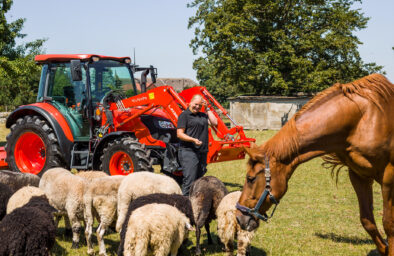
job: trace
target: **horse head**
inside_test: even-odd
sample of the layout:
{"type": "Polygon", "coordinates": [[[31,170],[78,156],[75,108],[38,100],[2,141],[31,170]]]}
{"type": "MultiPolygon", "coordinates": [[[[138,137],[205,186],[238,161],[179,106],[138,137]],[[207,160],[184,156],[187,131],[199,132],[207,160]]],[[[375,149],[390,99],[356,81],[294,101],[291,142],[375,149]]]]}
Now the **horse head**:
{"type": "Polygon", "coordinates": [[[286,177],[284,177],[282,170],[288,168],[288,166],[277,161],[275,157],[269,156],[265,153],[263,148],[252,144],[250,148],[245,148],[246,153],[250,156],[247,165],[247,169],[246,180],[244,184],[241,196],[236,206],[237,207],[236,218],[242,229],[249,231],[256,229],[259,225],[259,220],[267,221],[273,214],[280,198],[283,196],[287,189],[287,184],[286,177]],[[267,213],[273,204],[275,207],[269,217],[267,213]]]}

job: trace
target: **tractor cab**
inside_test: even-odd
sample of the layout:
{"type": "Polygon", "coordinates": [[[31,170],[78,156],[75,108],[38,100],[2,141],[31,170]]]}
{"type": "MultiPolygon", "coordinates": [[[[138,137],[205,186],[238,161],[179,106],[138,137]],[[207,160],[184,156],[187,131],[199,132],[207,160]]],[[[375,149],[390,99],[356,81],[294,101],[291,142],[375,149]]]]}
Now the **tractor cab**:
{"type": "Polygon", "coordinates": [[[92,55],[50,55],[39,55],[36,59],[39,63],[43,65],[40,85],[37,97],[37,102],[49,102],[57,108],[65,118],[70,126],[73,136],[76,141],[88,141],[95,136],[94,129],[96,125],[93,117],[95,108],[103,103],[103,99],[111,92],[117,92],[124,97],[129,97],[139,94],[146,86],[137,87],[134,78],[134,71],[145,71],[150,69],[139,68],[131,64],[130,58],[120,58],[92,55]]]}

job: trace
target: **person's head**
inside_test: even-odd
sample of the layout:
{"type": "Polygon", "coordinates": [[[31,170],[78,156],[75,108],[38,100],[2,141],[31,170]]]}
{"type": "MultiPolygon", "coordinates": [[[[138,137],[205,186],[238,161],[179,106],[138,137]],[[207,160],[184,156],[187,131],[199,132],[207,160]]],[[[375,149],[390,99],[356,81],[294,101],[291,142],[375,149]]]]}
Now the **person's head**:
{"type": "Polygon", "coordinates": [[[204,101],[204,100],[201,95],[197,94],[195,94],[192,98],[189,105],[189,110],[194,114],[198,113],[201,109],[203,105],[204,101]]]}

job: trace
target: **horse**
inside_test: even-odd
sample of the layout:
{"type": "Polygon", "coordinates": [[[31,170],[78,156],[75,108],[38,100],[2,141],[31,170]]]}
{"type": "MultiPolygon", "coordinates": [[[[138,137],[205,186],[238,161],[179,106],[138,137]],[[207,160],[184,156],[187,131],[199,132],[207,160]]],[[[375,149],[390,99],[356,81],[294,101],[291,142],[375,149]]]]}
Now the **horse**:
{"type": "Polygon", "coordinates": [[[274,211],[280,200],[285,194],[288,186],[288,182],[297,166],[316,157],[322,156],[326,163],[330,165],[333,171],[343,167],[348,167],[350,180],[358,198],[360,213],[360,220],[364,228],[372,238],[380,254],[394,256],[394,101],[394,85],[387,80],[383,75],[373,74],[346,84],[337,83],[321,92],[314,97],[299,110],[271,139],[259,146],[253,145],[245,150],[249,157],[247,164],[247,173],[241,196],[237,204],[237,221],[244,230],[252,230],[258,227],[259,219],[266,220],[274,215],[267,216],[267,211],[274,205],[274,211]],[[388,243],[383,238],[377,228],[373,214],[373,196],[372,185],[374,181],[380,183],[383,200],[383,224],[388,243]]]}

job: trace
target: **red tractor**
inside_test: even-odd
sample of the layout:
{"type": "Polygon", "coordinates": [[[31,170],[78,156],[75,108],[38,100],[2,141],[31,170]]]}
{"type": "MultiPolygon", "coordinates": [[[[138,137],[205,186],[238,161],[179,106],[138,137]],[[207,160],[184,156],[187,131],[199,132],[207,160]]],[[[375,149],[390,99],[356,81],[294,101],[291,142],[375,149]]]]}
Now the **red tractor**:
{"type": "Polygon", "coordinates": [[[91,169],[102,170],[112,175],[126,175],[135,171],[152,171],[152,165],[160,164],[163,172],[178,175],[182,173],[177,157],[179,142],[176,135],[177,117],[187,106],[194,94],[201,94],[218,118],[218,126],[213,128],[215,135],[209,132],[209,144],[208,163],[240,159],[244,159],[243,147],[249,147],[254,140],[246,137],[242,128],[234,123],[234,127],[229,129],[219,117],[217,110],[228,116],[226,111],[204,87],[195,87],[185,90],[178,94],[169,86],[162,86],[146,91],[146,77],[150,73],[152,82],[156,82],[156,69],[152,67],[144,68],[132,64],[129,57],[114,57],[86,54],[74,54],[70,55],[37,55],[35,61],[43,66],[36,103],[21,106],[11,113],[6,122],[6,127],[11,129],[4,149],[0,150],[0,166],[8,166],[11,170],[41,175],[49,168],[57,166],[82,170],[91,169]],[[142,72],[140,85],[136,84],[133,76],[138,72],[142,72]]]}

